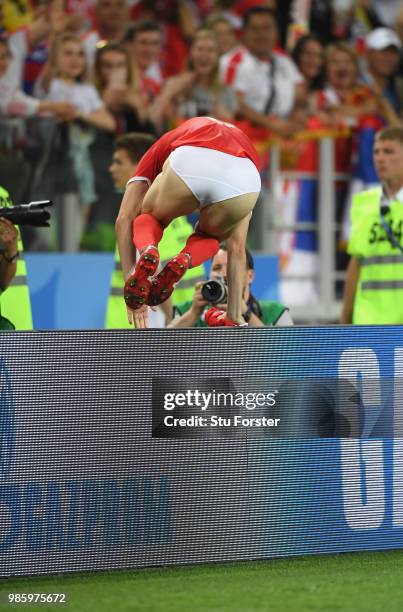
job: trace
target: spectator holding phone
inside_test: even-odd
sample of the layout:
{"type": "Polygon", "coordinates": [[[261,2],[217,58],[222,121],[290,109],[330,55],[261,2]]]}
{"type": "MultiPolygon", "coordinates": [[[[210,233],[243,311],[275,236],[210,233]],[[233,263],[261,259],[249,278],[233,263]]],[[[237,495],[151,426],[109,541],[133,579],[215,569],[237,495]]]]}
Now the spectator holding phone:
{"type": "Polygon", "coordinates": [[[118,131],[125,133],[130,131],[154,132],[154,128],[148,118],[148,97],[140,88],[138,80],[135,75],[128,50],[125,46],[113,43],[109,43],[97,50],[94,68],[94,83],[100,96],[108,110],[113,114],[117,122],[118,131]]]}
{"type": "Polygon", "coordinates": [[[151,115],[157,120],[170,115],[177,118],[184,119],[200,116],[209,116],[226,121],[233,120],[239,106],[237,97],[234,90],[220,81],[219,74],[219,51],[216,37],[213,31],[206,29],[202,29],[197,32],[190,48],[188,70],[181,74],[170,78],[166,84],[151,110],[151,115]]]}

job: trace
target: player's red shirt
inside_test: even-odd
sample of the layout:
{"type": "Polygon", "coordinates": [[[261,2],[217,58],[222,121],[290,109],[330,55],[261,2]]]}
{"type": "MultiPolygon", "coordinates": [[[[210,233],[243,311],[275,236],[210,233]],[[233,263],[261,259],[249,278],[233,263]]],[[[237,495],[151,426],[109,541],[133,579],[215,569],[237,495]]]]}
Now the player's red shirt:
{"type": "Polygon", "coordinates": [[[166,133],[155,143],[149,149],[141,159],[133,178],[138,177],[146,180],[151,183],[162,170],[163,164],[172,151],[181,146],[194,146],[217,150],[237,157],[250,158],[259,171],[260,163],[258,155],[248,136],[235,126],[209,117],[197,117],[188,120],[176,128],[166,133]]]}

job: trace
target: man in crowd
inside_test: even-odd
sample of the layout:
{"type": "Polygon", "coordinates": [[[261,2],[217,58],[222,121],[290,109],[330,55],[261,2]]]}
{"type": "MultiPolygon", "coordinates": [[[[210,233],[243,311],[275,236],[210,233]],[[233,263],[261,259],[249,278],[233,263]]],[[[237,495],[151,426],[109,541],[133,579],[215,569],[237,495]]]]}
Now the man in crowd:
{"type": "Polygon", "coordinates": [[[243,116],[256,125],[265,127],[282,136],[289,136],[301,126],[290,120],[287,121],[287,117],[293,109],[297,84],[302,82],[302,78],[292,61],[285,55],[274,50],[278,40],[278,28],[275,12],[271,9],[261,6],[251,8],[244,16],[243,48],[225,55],[220,59],[220,69],[222,78],[226,84],[233,87],[240,97],[240,109],[243,116]]]}
{"type": "Polygon", "coordinates": [[[354,196],[352,206],[352,228],[348,248],[351,258],[348,266],[341,323],[366,324],[403,324],[403,127],[390,127],[382,130],[376,136],[373,153],[376,170],[382,186],[365,191],[354,196]]]}
{"type": "Polygon", "coordinates": [[[96,4],[95,13],[95,28],[84,35],[83,41],[87,62],[87,68],[92,68],[95,58],[97,48],[102,42],[119,43],[123,42],[127,32],[129,21],[129,8],[127,0],[98,0],[96,4]]]}
{"type": "Polygon", "coordinates": [[[160,26],[156,21],[149,20],[139,22],[128,30],[126,37],[126,43],[133,61],[133,65],[139,75],[141,80],[140,84],[142,89],[148,93],[151,98],[155,97],[159,92],[163,83],[163,77],[160,64],[162,48],[162,35],[160,26]]]}
{"type": "MultiPolygon", "coordinates": [[[[292,320],[287,308],[281,304],[273,301],[258,301],[251,292],[251,285],[254,279],[254,262],[253,257],[249,250],[245,248],[246,266],[244,278],[242,313],[244,320],[252,327],[292,325],[292,320]]],[[[176,315],[168,327],[172,328],[195,327],[205,327],[204,312],[213,304],[203,297],[202,290],[205,283],[199,281],[195,286],[192,300],[175,306],[174,311],[176,315]]],[[[225,243],[223,243],[211,263],[210,281],[220,281],[225,287],[227,282],[227,263],[228,259],[225,243]]],[[[221,310],[226,310],[226,303],[216,306],[221,310]]]]}

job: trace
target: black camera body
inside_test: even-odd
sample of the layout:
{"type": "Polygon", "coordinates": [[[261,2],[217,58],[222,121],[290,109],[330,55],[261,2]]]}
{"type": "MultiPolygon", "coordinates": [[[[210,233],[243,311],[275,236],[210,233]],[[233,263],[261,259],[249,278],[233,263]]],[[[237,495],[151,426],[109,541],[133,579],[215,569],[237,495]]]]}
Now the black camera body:
{"type": "Polygon", "coordinates": [[[46,208],[52,206],[52,201],[48,200],[37,201],[8,208],[8,207],[0,208],[0,217],[6,218],[15,225],[26,225],[40,227],[49,227],[50,213],[46,208]]]}
{"type": "Polygon", "coordinates": [[[226,304],[228,296],[228,286],[224,280],[207,280],[201,287],[201,293],[204,299],[208,302],[212,304],[226,304]]]}

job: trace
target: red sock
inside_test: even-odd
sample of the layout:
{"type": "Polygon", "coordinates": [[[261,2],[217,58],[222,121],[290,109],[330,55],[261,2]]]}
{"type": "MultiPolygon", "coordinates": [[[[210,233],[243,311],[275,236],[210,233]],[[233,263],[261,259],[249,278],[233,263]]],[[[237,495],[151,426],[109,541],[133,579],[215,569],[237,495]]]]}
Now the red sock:
{"type": "Polygon", "coordinates": [[[217,252],[219,248],[219,242],[217,239],[197,231],[189,237],[184,248],[181,252],[189,254],[191,258],[191,267],[196,267],[205,261],[212,258],[217,252]]]}
{"type": "Polygon", "coordinates": [[[161,239],[162,238],[164,229],[159,221],[150,214],[146,213],[138,216],[133,222],[133,242],[136,248],[140,251],[151,244],[157,246],[161,239]]]}

